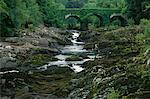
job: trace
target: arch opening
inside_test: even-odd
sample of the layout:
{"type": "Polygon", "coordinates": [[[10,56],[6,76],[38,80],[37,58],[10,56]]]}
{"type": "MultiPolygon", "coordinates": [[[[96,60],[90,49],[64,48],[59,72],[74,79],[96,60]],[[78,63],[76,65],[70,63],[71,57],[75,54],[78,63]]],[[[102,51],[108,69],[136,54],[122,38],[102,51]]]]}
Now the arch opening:
{"type": "Polygon", "coordinates": [[[114,24],[112,25],[124,26],[122,27],[127,26],[128,23],[124,16],[120,14],[112,14],[110,17],[110,23],[111,25],[114,24]]]}
{"type": "Polygon", "coordinates": [[[80,29],[81,24],[81,20],[79,16],[78,15],[74,15],[71,14],[67,15],[66,14],[65,18],[68,25],[67,28],[70,29],[80,29]]]}
{"type": "Polygon", "coordinates": [[[87,17],[88,25],[91,26],[91,25],[97,28],[101,27],[102,25],[103,27],[103,17],[100,15],[95,13],[91,13],[87,15],[87,17]]]}

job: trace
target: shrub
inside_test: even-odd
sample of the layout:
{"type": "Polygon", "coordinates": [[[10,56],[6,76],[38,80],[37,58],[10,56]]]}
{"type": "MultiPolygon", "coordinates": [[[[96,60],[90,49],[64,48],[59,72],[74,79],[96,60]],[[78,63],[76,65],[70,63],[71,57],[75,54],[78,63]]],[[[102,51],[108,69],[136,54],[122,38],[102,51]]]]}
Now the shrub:
{"type": "Polygon", "coordinates": [[[140,25],[144,27],[144,35],[148,37],[150,37],[150,20],[144,19],[142,19],[140,25]]]}
{"type": "Polygon", "coordinates": [[[113,20],[111,24],[111,25],[116,26],[116,27],[121,26],[121,21],[117,19],[118,20],[113,20]]]}
{"type": "Polygon", "coordinates": [[[58,9],[62,9],[65,7],[61,4],[57,3],[55,3],[55,0],[37,0],[37,2],[40,8],[40,12],[41,11],[43,16],[42,16],[44,24],[49,27],[50,26],[56,26],[57,27],[58,26],[59,28],[59,20],[57,20],[57,16],[55,14],[58,9]]]}
{"type": "Polygon", "coordinates": [[[132,26],[133,25],[135,24],[134,20],[132,19],[128,19],[128,24],[132,26]]]}
{"type": "Polygon", "coordinates": [[[114,90],[115,89],[109,89],[110,92],[108,93],[107,98],[108,99],[118,99],[119,97],[119,92],[114,90]]]}

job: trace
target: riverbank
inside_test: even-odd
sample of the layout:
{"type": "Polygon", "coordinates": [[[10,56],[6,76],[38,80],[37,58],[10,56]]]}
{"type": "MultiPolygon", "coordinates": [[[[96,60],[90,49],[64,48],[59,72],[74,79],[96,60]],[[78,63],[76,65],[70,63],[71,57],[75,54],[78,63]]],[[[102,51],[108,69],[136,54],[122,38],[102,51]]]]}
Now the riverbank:
{"type": "Polygon", "coordinates": [[[130,98],[135,99],[135,98],[142,99],[148,99],[150,96],[150,86],[149,88],[150,82],[150,68],[149,70],[150,62],[150,55],[149,51],[150,46],[148,42],[149,42],[149,38],[142,38],[143,29],[139,26],[132,26],[134,27],[117,28],[119,29],[109,30],[105,30],[91,31],[85,32],[80,36],[79,41],[83,41],[86,43],[84,47],[86,49],[93,49],[96,44],[98,47],[98,52],[97,56],[101,56],[96,59],[94,61],[90,61],[86,62],[81,66],[86,69],[80,73],[72,80],[72,85],[73,87],[71,92],[68,96],[72,99],[106,99],[104,98],[113,99],[123,98],[132,99],[130,98]]]}
{"type": "Polygon", "coordinates": [[[135,26],[131,27],[115,28],[112,29],[102,28],[98,30],[91,30],[82,32],[74,31],[62,30],[55,28],[50,28],[42,27],[38,28],[33,32],[26,31],[21,32],[22,36],[13,38],[7,38],[3,39],[0,43],[0,68],[1,66],[0,73],[1,78],[0,85],[0,89],[3,89],[0,93],[3,98],[14,97],[20,99],[33,99],[37,98],[44,99],[97,99],[103,99],[107,97],[108,99],[129,98],[145,98],[149,97],[149,81],[150,83],[149,66],[150,62],[149,55],[149,42],[149,38],[142,38],[141,33],[143,33],[143,29],[139,26],[135,26]],[[94,59],[94,53],[92,52],[95,46],[96,44],[98,51],[96,59],[94,59]],[[71,67],[75,66],[81,67],[79,70],[81,71],[75,72],[71,67]],[[37,69],[37,67],[41,68],[44,64],[46,69],[47,70],[42,71],[37,69]],[[64,68],[64,64],[67,65],[64,68]],[[82,61],[87,60],[89,61],[82,61]]]}
{"type": "Polygon", "coordinates": [[[1,68],[6,66],[14,65],[12,64],[6,64],[5,61],[3,61],[2,57],[8,58],[9,60],[9,58],[17,61],[17,64],[14,64],[15,66],[25,65],[27,64],[28,66],[31,65],[31,67],[37,66],[45,63],[49,61],[50,60],[58,60],[52,57],[60,53],[59,47],[69,44],[73,43],[67,38],[72,35],[65,30],[61,30],[56,28],[47,28],[42,26],[34,30],[33,32],[32,32],[28,30],[24,30],[20,32],[19,31],[20,37],[11,37],[0,39],[2,40],[0,43],[1,59],[4,63],[1,62],[0,67],[1,68]],[[44,63],[39,61],[40,59],[40,58],[44,60],[44,58],[49,60],[45,62],[44,63]],[[44,54],[43,56],[40,54],[44,54]]]}
{"type": "Polygon", "coordinates": [[[0,93],[1,99],[6,98],[13,97],[21,99],[30,99],[34,97],[54,97],[53,95],[57,94],[57,91],[67,84],[67,82],[71,79],[74,74],[74,71],[68,67],[61,67],[55,66],[51,68],[49,68],[45,71],[39,70],[37,68],[47,64],[51,61],[56,61],[60,59],[53,57],[60,54],[61,53],[60,48],[65,47],[63,46],[72,44],[71,40],[69,38],[73,35],[67,30],[63,30],[55,28],[47,28],[42,26],[37,28],[33,31],[25,30],[19,32],[21,36],[17,37],[2,38],[0,44],[0,81],[0,89],[1,89],[0,93]]]}

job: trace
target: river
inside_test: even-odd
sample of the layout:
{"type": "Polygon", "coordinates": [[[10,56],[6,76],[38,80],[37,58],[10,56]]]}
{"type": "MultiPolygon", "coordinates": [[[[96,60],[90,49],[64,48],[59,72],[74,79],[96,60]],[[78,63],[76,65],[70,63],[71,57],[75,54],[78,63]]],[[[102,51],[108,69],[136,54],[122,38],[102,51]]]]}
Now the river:
{"type": "Polygon", "coordinates": [[[80,35],[81,32],[75,30],[71,30],[72,36],[73,37],[69,39],[71,39],[72,45],[67,45],[61,48],[60,47],[61,53],[61,54],[55,56],[56,59],[57,57],[58,61],[52,61],[50,62],[46,65],[39,67],[37,68],[44,71],[45,69],[46,71],[48,67],[52,66],[56,66],[65,67],[65,66],[69,67],[77,73],[78,72],[80,72],[85,69],[80,66],[85,62],[90,60],[94,60],[94,56],[95,57],[92,51],[87,51],[89,50],[84,49],[84,44],[86,43],[82,42],[78,42],[77,40],[80,35]],[[84,54],[85,52],[88,57],[87,58],[80,61],[65,61],[66,59],[67,58],[73,55],[84,54]]]}

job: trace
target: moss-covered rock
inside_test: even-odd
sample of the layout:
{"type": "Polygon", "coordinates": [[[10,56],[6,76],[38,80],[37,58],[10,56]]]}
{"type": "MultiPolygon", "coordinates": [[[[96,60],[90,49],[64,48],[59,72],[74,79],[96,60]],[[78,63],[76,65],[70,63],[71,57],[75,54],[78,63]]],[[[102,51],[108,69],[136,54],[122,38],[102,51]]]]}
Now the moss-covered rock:
{"type": "Polygon", "coordinates": [[[65,61],[80,61],[84,59],[76,55],[74,55],[65,59],[67,60],[65,61]]]}
{"type": "Polygon", "coordinates": [[[41,66],[45,64],[50,61],[57,61],[58,59],[53,56],[52,56],[45,54],[35,54],[31,56],[29,60],[29,63],[33,65],[36,65],[41,66]]]}
{"type": "Polygon", "coordinates": [[[79,52],[78,56],[84,59],[89,59],[88,55],[86,53],[82,53],[80,54],[79,52]]]}
{"type": "Polygon", "coordinates": [[[84,47],[84,48],[88,50],[89,49],[93,49],[94,48],[94,44],[90,43],[86,43],[84,47]]]}

